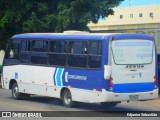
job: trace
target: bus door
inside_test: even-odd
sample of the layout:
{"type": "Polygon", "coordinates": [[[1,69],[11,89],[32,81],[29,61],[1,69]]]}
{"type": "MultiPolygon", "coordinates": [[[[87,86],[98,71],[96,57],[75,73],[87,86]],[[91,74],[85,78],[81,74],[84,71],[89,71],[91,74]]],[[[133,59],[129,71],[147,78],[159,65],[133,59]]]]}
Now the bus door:
{"type": "Polygon", "coordinates": [[[129,39],[131,40],[113,40],[111,44],[111,56],[112,74],[111,74],[113,85],[113,89],[112,87],[113,92],[120,93],[125,93],[142,92],[151,91],[155,88],[154,81],[156,79],[155,65],[155,51],[154,42],[150,40],[135,40],[129,39]]]}

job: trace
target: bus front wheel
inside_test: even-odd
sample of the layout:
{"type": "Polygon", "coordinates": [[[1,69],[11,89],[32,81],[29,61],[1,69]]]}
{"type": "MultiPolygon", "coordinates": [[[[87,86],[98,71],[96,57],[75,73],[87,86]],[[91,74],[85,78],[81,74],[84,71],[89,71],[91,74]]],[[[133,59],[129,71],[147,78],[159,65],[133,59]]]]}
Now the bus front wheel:
{"type": "Polygon", "coordinates": [[[17,83],[14,83],[12,86],[12,97],[15,99],[20,99],[21,97],[21,93],[19,93],[19,89],[17,83]]]}
{"type": "Polygon", "coordinates": [[[67,107],[72,107],[73,104],[71,92],[67,89],[66,88],[63,92],[62,97],[63,105],[67,107]]]}

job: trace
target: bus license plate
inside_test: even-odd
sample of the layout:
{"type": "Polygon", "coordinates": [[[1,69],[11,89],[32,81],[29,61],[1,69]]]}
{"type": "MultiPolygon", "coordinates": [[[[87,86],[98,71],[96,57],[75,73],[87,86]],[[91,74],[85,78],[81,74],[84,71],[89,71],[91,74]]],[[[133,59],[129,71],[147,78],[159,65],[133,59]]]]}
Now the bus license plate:
{"type": "Polygon", "coordinates": [[[139,99],[139,96],[137,95],[130,95],[129,98],[131,101],[135,101],[139,99]]]}

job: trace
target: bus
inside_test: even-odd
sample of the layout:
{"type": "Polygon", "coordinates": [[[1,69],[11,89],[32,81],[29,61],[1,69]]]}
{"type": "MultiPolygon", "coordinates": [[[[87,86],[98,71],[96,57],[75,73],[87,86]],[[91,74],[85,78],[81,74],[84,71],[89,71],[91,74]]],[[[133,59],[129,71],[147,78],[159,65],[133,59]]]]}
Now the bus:
{"type": "Polygon", "coordinates": [[[3,63],[2,84],[2,88],[7,89],[11,89],[13,99],[20,99],[34,95],[46,96],[56,98],[60,98],[62,101],[64,106],[71,107],[75,102],[96,103],[100,103],[104,105],[109,103],[115,105],[122,101],[128,101],[149,100],[158,98],[158,73],[156,53],[156,47],[154,39],[152,36],[142,34],[124,33],[105,33],[101,34],[91,33],[80,34],[54,33],[26,33],[22,34],[14,35],[10,40],[7,46],[3,63]]]}

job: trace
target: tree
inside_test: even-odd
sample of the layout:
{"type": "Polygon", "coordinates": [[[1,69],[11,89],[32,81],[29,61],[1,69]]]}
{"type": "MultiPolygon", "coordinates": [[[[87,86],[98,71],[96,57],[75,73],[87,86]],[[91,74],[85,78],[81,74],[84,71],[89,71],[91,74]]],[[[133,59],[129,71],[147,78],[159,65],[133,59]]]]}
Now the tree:
{"type": "Polygon", "coordinates": [[[7,39],[11,37],[12,35],[20,33],[29,32],[63,32],[64,30],[68,30],[72,29],[77,30],[88,30],[87,26],[86,25],[91,21],[95,23],[96,23],[101,16],[103,18],[111,14],[114,14],[112,8],[119,5],[119,3],[124,0],[37,0],[0,0],[0,49],[4,49],[5,44],[7,39]]]}

